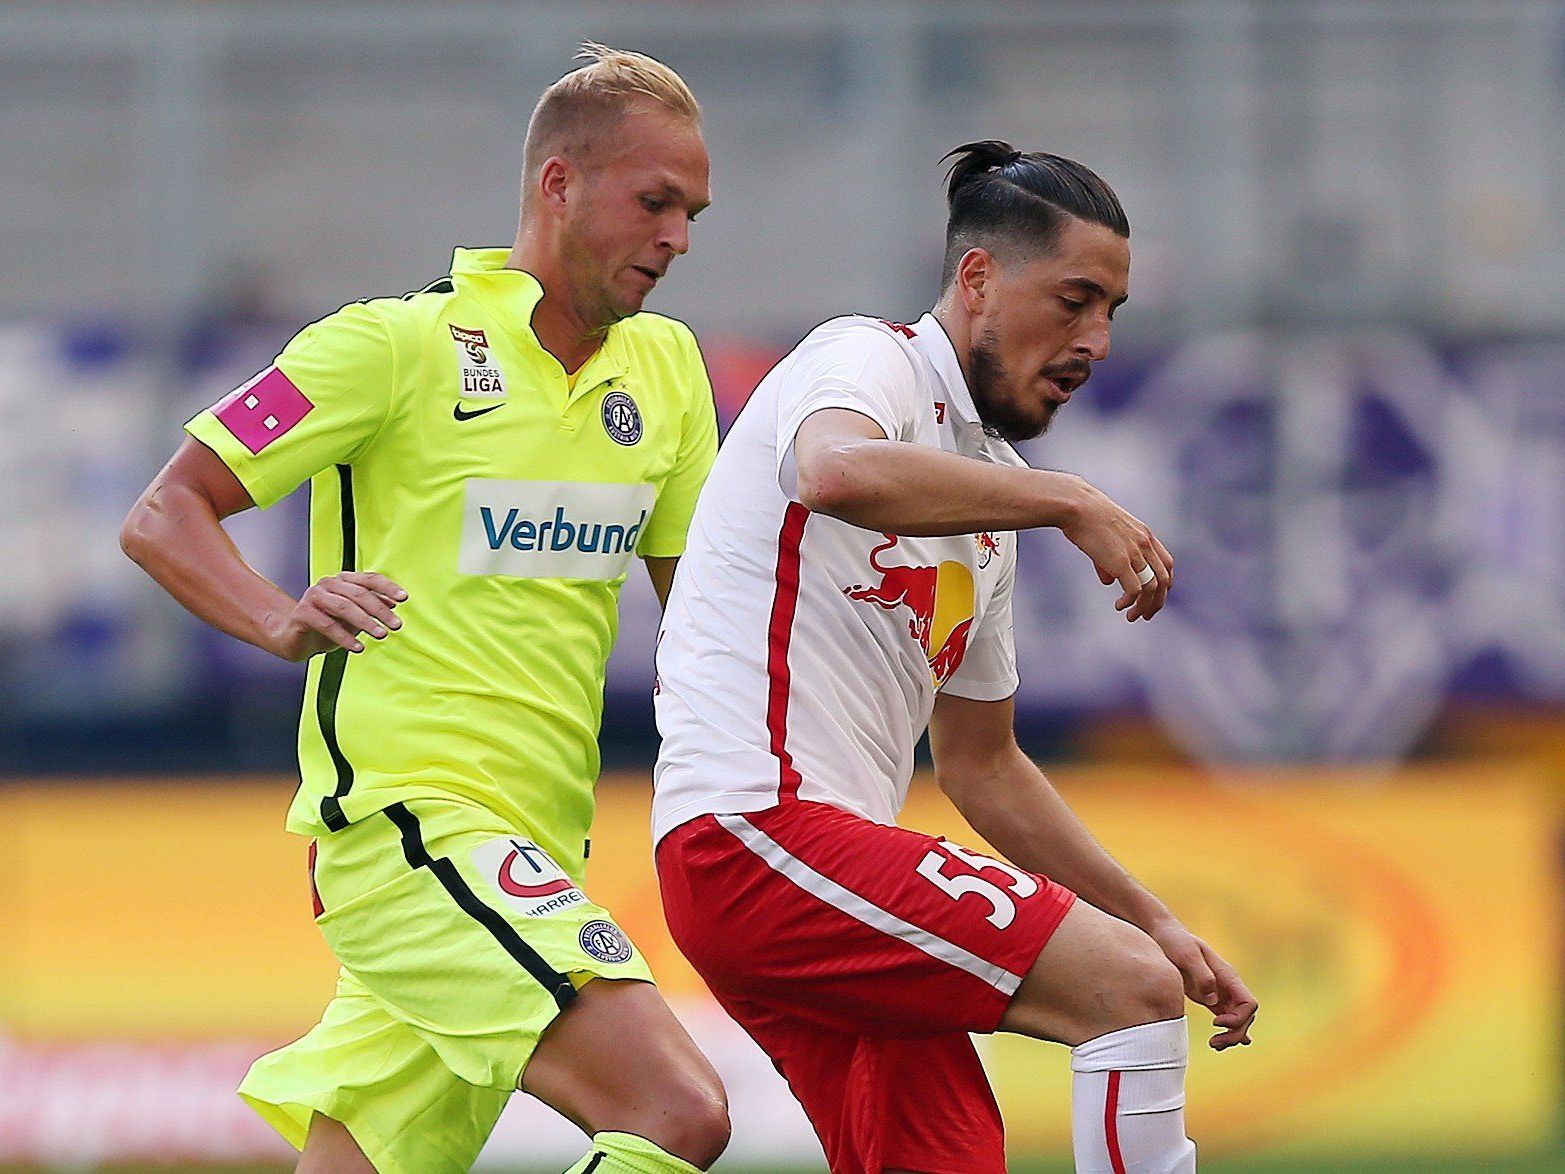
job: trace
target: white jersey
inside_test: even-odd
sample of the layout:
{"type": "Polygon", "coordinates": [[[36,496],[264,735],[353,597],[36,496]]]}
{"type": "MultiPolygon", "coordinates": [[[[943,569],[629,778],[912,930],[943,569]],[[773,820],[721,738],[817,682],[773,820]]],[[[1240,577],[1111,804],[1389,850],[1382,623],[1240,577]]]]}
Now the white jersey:
{"type": "Polygon", "coordinates": [[[659,637],[655,702],[662,744],[655,770],[654,838],[702,814],[757,811],[791,798],[827,802],[879,823],[892,823],[905,801],[916,750],[940,691],[975,700],[1000,700],[1014,695],[1017,681],[1011,611],[1017,545],[1012,532],[915,539],[873,532],[806,509],[798,500],[791,446],[804,419],[823,408],[847,408],[873,419],[889,439],[920,444],[999,464],[1024,465],[1009,445],[984,433],[949,338],[932,314],[909,327],[853,315],[817,326],[759,385],[722,446],[695,512],[659,637]]]}

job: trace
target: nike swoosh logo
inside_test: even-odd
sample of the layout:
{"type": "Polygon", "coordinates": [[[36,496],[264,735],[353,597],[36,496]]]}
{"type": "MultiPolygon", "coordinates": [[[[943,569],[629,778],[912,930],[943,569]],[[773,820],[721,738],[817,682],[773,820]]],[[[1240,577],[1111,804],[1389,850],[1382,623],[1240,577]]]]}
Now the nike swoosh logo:
{"type": "Polygon", "coordinates": [[[460,422],[480,416],[506,405],[498,404],[476,410],[465,411],[460,404],[453,406],[453,417],[460,422]]]}

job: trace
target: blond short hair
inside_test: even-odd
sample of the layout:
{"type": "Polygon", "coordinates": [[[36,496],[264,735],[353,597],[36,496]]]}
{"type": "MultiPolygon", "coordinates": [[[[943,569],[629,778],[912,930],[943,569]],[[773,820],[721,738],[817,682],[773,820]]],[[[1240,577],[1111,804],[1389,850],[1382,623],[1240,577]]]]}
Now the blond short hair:
{"type": "Polygon", "coordinates": [[[646,55],[611,48],[595,42],[584,42],[577,56],[590,62],[568,73],[547,88],[536,105],[529,122],[524,152],[524,174],[531,179],[549,156],[566,153],[590,153],[594,141],[629,112],[650,102],[699,126],[701,113],[699,105],[684,81],[673,69],[646,55]]]}

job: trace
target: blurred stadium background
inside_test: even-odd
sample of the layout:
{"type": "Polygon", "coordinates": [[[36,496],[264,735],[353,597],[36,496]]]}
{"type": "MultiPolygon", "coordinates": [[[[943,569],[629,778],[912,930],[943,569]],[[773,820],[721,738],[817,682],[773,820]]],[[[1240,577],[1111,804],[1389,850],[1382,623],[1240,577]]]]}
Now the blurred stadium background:
{"type": "MultiPolygon", "coordinates": [[[[1264,1003],[1255,1048],[1192,1062],[1191,1126],[1216,1170],[1561,1170],[1561,787],[1565,758],[1565,5],[1550,0],[826,3],[202,3],[23,3],[0,7],[0,542],[7,578],[0,619],[0,1166],[277,1169],[288,1155],[229,1092],[251,1056],[307,1028],[330,988],[333,965],[308,920],[301,846],[282,833],[301,673],[189,621],[118,553],[117,525],[192,413],[262,367],[296,328],[351,299],[412,289],[447,270],[450,247],[511,241],[522,133],[532,103],[585,37],[651,52],[681,70],[705,106],[716,201],[652,308],[689,320],[706,347],[726,423],[774,359],[820,319],[848,311],[915,317],[935,298],[943,218],[939,156],[962,140],[989,136],[1082,158],[1117,186],[1134,224],[1133,298],[1118,318],[1114,355],[1030,458],[1084,474],[1151,522],[1180,560],[1175,600],[1153,626],[1116,624],[1106,593],[1056,534],[1027,536],[1018,617],[1026,742],[1108,845],[1238,964],[1264,1003]]],[[[628,589],[604,736],[608,763],[591,884],[648,951],[682,1014],[726,1074],[737,1126],[724,1170],[819,1167],[807,1126],[761,1055],[713,1008],[664,936],[645,843],[654,601],[639,579],[628,589]]],[[[1062,1050],[999,1038],[986,1051],[1009,1120],[1015,1170],[1066,1168],[1068,1075],[1062,1050]]],[[[485,1157],[492,1169],[560,1169],[579,1146],[570,1128],[517,1097],[485,1157]]],[[[260,570],[302,590],[304,495],[232,526],[260,570]]],[[[924,786],[908,821],[954,832],[950,806],[924,786]]]]}

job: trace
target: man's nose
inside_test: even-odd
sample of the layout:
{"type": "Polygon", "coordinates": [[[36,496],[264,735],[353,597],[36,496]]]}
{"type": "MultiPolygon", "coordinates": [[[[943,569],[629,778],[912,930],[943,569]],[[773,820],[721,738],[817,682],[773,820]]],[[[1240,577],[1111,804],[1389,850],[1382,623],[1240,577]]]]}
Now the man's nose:
{"type": "Polygon", "coordinates": [[[676,255],[682,255],[688,252],[690,238],[689,219],[681,213],[667,219],[657,242],[658,247],[669,249],[676,255]]]}
{"type": "Polygon", "coordinates": [[[1092,361],[1100,361],[1108,356],[1110,348],[1110,329],[1108,320],[1104,319],[1093,324],[1082,333],[1075,342],[1073,348],[1075,353],[1092,361]]]}

